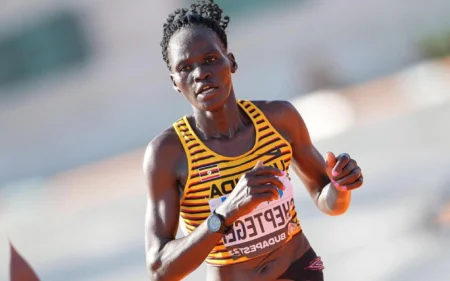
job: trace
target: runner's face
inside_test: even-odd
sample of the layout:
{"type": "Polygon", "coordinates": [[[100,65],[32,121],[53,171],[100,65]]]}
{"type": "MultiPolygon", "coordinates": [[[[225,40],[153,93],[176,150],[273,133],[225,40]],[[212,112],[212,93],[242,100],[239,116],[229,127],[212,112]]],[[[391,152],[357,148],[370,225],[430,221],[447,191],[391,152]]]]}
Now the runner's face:
{"type": "Polygon", "coordinates": [[[232,54],[227,54],[223,44],[215,33],[207,27],[192,26],[190,27],[184,27],[173,35],[169,43],[168,50],[169,60],[171,68],[171,77],[173,84],[175,90],[183,94],[188,101],[195,107],[204,111],[213,111],[219,109],[226,101],[230,94],[232,87],[232,83],[231,74],[234,73],[237,67],[232,54]]]}

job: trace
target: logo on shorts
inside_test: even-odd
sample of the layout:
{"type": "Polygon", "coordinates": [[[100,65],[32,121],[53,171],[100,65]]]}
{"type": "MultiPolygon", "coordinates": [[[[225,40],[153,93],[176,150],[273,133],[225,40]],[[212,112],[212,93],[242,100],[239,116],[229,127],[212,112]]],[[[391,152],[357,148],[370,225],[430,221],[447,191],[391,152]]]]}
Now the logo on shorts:
{"type": "Polygon", "coordinates": [[[318,257],[313,260],[312,260],[308,266],[303,269],[307,270],[323,270],[324,268],[323,263],[321,259],[321,257],[318,257]]]}
{"type": "Polygon", "coordinates": [[[291,221],[288,225],[288,235],[292,236],[293,235],[297,232],[297,230],[299,227],[296,223],[292,222],[291,221]]]}
{"type": "Polygon", "coordinates": [[[213,165],[211,165],[206,167],[202,167],[198,169],[201,183],[202,182],[213,179],[220,178],[220,170],[217,164],[213,165]]]}

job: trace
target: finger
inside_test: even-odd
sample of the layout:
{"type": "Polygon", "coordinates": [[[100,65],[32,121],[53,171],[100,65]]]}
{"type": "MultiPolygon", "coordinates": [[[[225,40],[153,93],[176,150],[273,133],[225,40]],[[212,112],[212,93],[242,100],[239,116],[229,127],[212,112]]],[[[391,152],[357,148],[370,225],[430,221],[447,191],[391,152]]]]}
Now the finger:
{"type": "Polygon", "coordinates": [[[363,176],[360,177],[354,182],[350,184],[347,184],[341,187],[344,189],[347,190],[353,190],[358,188],[362,186],[363,182],[363,176]]]}
{"type": "Polygon", "coordinates": [[[342,170],[349,162],[351,158],[350,157],[347,153],[343,153],[337,157],[337,162],[332,171],[332,175],[337,177],[342,170]]]}
{"type": "Polygon", "coordinates": [[[284,172],[276,168],[269,166],[261,166],[259,167],[255,169],[255,168],[248,172],[247,175],[250,176],[267,175],[281,176],[285,173],[284,172]]]}
{"type": "Polygon", "coordinates": [[[326,163],[327,167],[333,168],[336,164],[336,158],[334,154],[335,153],[329,152],[327,152],[326,155],[326,163]]]}
{"type": "Polygon", "coordinates": [[[259,193],[253,194],[249,197],[251,201],[257,202],[258,204],[263,202],[272,201],[276,200],[277,198],[270,192],[265,192],[263,193],[259,193]]]}
{"type": "Polygon", "coordinates": [[[260,176],[255,176],[249,179],[247,183],[248,186],[264,185],[269,184],[273,185],[283,190],[285,189],[285,188],[282,182],[276,177],[272,175],[258,175],[260,176]]]}
{"type": "Polygon", "coordinates": [[[350,174],[353,170],[357,169],[361,170],[360,169],[357,165],[356,161],[352,159],[342,170],[337,176],[333,176],[333,179],[337,181],[337,180],[341,179],[350,174]]]}
{"type": "Polygon", "coordinates": [[[276,199],[280,198],[279,197],[279,192],[277,186],[268,184],[269,185],[258,185],[249,187],[250,191],[249,193],[252,195],[263,193],[271,193],[273,198],[276,199]]]}
{"type": "Polygon", "coordinates": [[[340,179],[335,181],[338,185],[342,186],[355,182],[361,175],[361,169],[359,168],[355,168],[355,169],[351,171],[348,175],[340,179]]]}

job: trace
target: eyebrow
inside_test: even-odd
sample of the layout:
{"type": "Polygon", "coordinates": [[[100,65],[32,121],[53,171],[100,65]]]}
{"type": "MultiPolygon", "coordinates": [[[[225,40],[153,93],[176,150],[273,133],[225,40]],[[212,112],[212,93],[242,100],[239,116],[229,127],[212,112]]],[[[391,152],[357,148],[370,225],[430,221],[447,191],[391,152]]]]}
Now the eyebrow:
{"type": "Polygon", "coordinates": [[[189,59],[184,59],[180,61],[179,61],[175,64],[174,68],[178,70],[181,66],[185,65],[188,60],[189,59]]]}
{"type": "MultiPolygon", "coordinates": [[[[198,57],[206,57],[214,55],[218,55],[220,52],[220,51],[216,49],[212,49],[199,55],[198,57]]],[[[179,69],[179,67],[185,64],[190,60],[195,60],[195,57],[188,57],[190,58],[185,58],[175,63],[175,69],[179,69]]]]}

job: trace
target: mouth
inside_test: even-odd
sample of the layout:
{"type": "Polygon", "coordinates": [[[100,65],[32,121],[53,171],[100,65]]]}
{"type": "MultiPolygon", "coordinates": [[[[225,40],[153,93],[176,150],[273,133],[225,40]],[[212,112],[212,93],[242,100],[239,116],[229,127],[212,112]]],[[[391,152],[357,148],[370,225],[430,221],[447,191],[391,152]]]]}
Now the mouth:
{"type": "Polygon", "coordinates": [[[218,88],[217,86],[213,85],[204,85],[197,91],[197,95],[203,95],[205,96],[212,93],[212,92],[218,88]]]}

